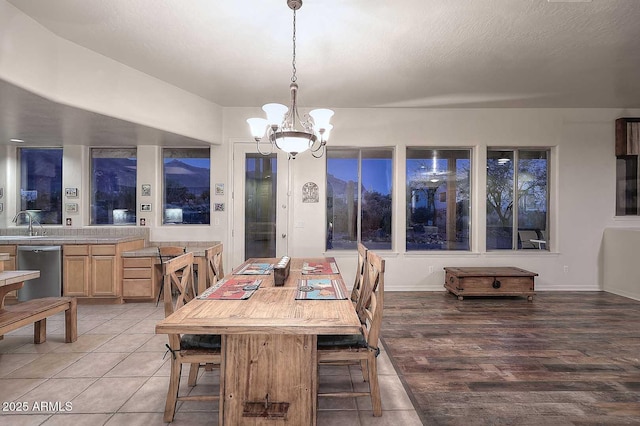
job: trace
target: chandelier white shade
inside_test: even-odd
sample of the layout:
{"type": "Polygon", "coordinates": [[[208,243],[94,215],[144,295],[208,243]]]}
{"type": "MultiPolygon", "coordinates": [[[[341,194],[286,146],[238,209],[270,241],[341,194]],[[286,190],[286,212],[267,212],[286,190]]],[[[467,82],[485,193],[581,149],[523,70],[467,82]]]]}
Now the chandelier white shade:
{"type": "Polygon", "coordinates": [[[287,4],[293,11],[293,47],[292,74],[290,87],[291,103],[289,107],[276,103],[265,104],[262,108],[268,118],[251,118],[247,120],[253,137],[256,141],[258,151],[265,156],[271,154],[276,148],[287,153],[290,158],[295,158],[297,154],[310,150],[315,158],[320,158],[324,154],[326,145],[332,126],[330,120],[334,113],[331,109],[315,109],[302,117],[298,114],[297,101],[298,87],[296,73],[296,10],[302,6],[302,0],[287,0],[287,4]]]}

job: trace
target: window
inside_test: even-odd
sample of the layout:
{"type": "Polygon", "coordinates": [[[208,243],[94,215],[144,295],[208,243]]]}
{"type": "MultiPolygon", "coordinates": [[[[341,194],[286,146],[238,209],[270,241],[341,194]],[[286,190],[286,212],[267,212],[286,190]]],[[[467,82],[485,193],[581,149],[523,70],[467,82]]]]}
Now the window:
{"type": "Polygon", "coordinates": [[[91,216],[90,221],[92,225],[136,225],[136,189],[137,161],[135,148],[92,148],[91,153],[91,216]]]}
{"type": "Polygon", "coordinates": [[[638,156],[640,152],[640,118],[620,118],[616,120],[616,140],[615,144],[616,158],[616,216],[636,216],[640,215],[640,203],[638,197],[640,185],[640,178],[638,156]]]}
{"type": "Polygon", "coordinates": [[[406,250],[470,250],[470,193],[471,149],[445,149],[407,148],[406,165],[407,205],[406,250]]]}
{"type": "MultiPolygon", "coordinates": [[[[62,224],[62,166],[63,148],[19,148],[20,177],[20,210],[28,210],[34,219],[43,224],[62,224]]],[[[18,224],[24,224],[29,221],[24,215],[20,215],[18,224]]]]}
{"type": "Polygon", "coordinates": [[[487,155],[487,227],[486,231],[487,249],[548,249],[548,179],[549,151],[542,149],[489,149],[487,155]]]}
{"type": "Polygon", "coordinates": [[[179,149],[163,149],[163,179],[164,187],[163,224],[210,224],[210,148],[193,148],[179,149]]]}
{"type": "Polygon", "coordinates": [[[326,249],[357,249],[357,243],[361,242],[371,249],[392,249],[392,213],[393,151],[389,148],[381,149],[327,149],[327,232],[326,249]]]}

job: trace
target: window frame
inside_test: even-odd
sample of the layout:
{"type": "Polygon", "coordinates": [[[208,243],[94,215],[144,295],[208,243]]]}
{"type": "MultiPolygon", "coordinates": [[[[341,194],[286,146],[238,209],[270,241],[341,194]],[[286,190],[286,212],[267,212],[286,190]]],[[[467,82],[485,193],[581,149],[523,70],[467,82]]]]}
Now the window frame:
{"type": "Polygon", "coordinates": [[[211,192],[211,167],[212,163],[211,158],[211,147],[186,147],[182,148],[174,147],[163,147],[160,158],[161,164],[160,173],[162,193],[161,194],[161,221],[161,226],[210,226],[211,224],[212,203],[211,192]],[[196,223],[170,222],[166,221],[167,189],[167,184],[165,170],[165,158],[200,158],[208,160],[209,169],[208,189],[209,187],[208,214],[208,223],[196,223]],[[164,156],[166,152],[177,153],[183,152],[188,155],[178,156],[173,155],[168,157],[164,156]],[[204,152],[206,150],[208,155],[197,155],[199,151],[204,152]]]}
{"type": "Polygon", "coordinates": [[[488,248],[487,242],[488,220],[485,216],[485,250],[489,252],[504,252],[508,251],[517,252],[529,252],[533,249],[549,252],[551,244],[551,207],[550,203],[551,197],[551,189],[552,157],[553,149],[550,147],[486,147],[487,156],[486,158],[487,164],[485,176],[486,177],[485,188],[485,203],[487,200],[489,192],[487,189],[488,184],[489,162],[490,152],[510,152],[513,156],[512,161],[514,165],[513,172],[511,189],[512,193],[511,244],[511,248],[488,248]],[[519,237],[519,231],[528,229],[520,229],[519,217],[521,198],[519,187],[519,183],[520,169],[519,164],[522,152],[546,152],[546,179],[545,202],[546,206],[545,217],[545,243],[538,243],[538,247],[519,247],[518,241],[519,237]]]}
{"type": "Polygon", "coordinates": [[[90,147],[89,152],[90,189],[89,214],[89,222],[91,226],[137,226],[137,207],[138,203],[137,182],[137,148],[135,147],[109,148],[97,147],[90,147]],[[121,157],[123,156],[95,157],[98,158],[135,158],[136,162],[136,169],[134,189],[133,216],[133,222],[119,224],[115,223],[95,223],[94,210],[95,201],[94,184],[95,175],[94,166],[94,152],[98,152],[101,151],[105,154],[112,152],[123,152],[127,151],[134,154],[133,156],[121,157]]]}
{"type": "MultiPolygon", "coordinates": [[[[59,203],[57,214],[59,218],[59,222],[53,223],[42,220],[42,218],[35,217],[34,220],[43,225],[62,225],[63,221],[64,212],[63,208],[64,204],[63,172],[64,166],[64,149],[62,146],[40,147],[17,147],[17,168],[18,172],[17,181],[17,192],[16,190],[17,203],[16,201],[17,211],[29,211],[34,209],[23,208],[22,199],[23,174],[22,165],[23,153],[26,151],[53,151],[55,150],[60,152],[60,173],[58,177],[60,186],[59,203]]],[[[16,225],[23,225],[28,223],[28,221],[25,217],[25,215],[21,215],[17,220],[16,225]]]]}
{"type": "MultiPolygon", "coordinates": [[[[390,194],[391,200],[391,211],[390,226],[389,247],[376,249],[382,251],[393,251],[395,246],[395,235],[394,230],[396,217],[397,215],[394,196],[396,180],[395,172],[397,168],[396,161],[396,149],[392,146],[371,147],[349,146],[340,146],[327,148],[326,161],[325,183],[328,187],[328,180],[329,171],[328,162],[330,158],[329,152],[357,152],[357,158],[345,157],[357,160],[357,205],[356,228],[356,240],[353,248],[327,248],[329,239],[329,222],[327,205],[325,205],[325,251],[337,251],[357,250],[357,244],[362,242],[362,208],[363,204],[362,177],[362,170],[363,152],[370,152],[389,153],[389,157],[379,157],[390,160],[391,174],[390,194]]],[[[364,159],[373,158],[365,155],[364,159]]],[[[326,195],[328,200],[328,190],[326,195]]]]}
{"type": "MultiPolygon", "coordinates": [[[[404,175],[405,193],[404,208],[406,212],[405,223],[404,249],[405,253],[453,253],[470,252],[473,248],[473,240],[474,224],[473,220],[474,176],[475,169],[474,160],[474,148],[467,146],[440,146],[413,145],[409,146],[405,146],[405,177],[404,175]],[[469,164],[468,177],[469,181],[468,186],[468,208],[467,213],[468,221],[467,225],[468,231],[467,237],[468,241],[467,248],[457,249],[448,248],[440,249],[423,248],[413,249],[408,249],[407,228],[410,221],[411,213],[409,207],[412,197],[409,191],[409,179],[407,167],[409,160],[416,160],[415,155],[421,151],[435,153],[456,151],[469,154],[467,158],[459,157],[445,158],[453,161],[462,160],[468,160],[469,164]]],[[[448,209],[445,213],[449,214],[448,209]]],[[[449,239],[446,244],[449,245],[449,239]]]]}

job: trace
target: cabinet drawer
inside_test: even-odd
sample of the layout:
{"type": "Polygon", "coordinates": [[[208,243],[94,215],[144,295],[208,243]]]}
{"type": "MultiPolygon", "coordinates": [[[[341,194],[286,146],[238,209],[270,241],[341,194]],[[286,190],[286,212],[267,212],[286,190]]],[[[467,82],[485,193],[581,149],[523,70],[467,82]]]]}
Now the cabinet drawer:
{"type": "Polygon", "coordinates": [[[63,254],[66,256],[88,256],[89,254],[89,246],[87,245],[64,245],[63,248],[63,254]]]}
{"type": "Polygon", "coordinates": [[[123,277],[124,279],[133,278],[148,278],[150,279],[152,277],[151,268],[125,268],[123,271],[123,277]]]}
{"type": "Polygon", "coordinates": [[[152,267],[154,263],[153,258],[145,257],[123,257],[123,268],[148,268],[152,267]]]}
{"type": "Polygon", "coordinates": [[[115,255],[116,251],[116,249],[115,245],[105,245],[99,244],[101,245],[93,245],[91,248],[91,254],[101,256],[99,255],[106,256],[115,255]]]}
{"type": "Polygon", "coordinates": [[[11,256],[16,256],[16,251],[17,253],[16,247],[18,246],[14,245],[0,245],[0,253],[7,253],[11,256]]]}
{"type": "Polygon", "coordinates": [[[123,279],[123,297],[137,297],[154,298],[154,293],[151,279],[123,279]]]}

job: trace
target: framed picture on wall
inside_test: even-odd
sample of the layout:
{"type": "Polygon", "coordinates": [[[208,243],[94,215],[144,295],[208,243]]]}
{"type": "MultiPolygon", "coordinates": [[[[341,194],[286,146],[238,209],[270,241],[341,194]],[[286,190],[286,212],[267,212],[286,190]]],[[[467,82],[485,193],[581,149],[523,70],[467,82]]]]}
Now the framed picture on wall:
{"type": "Polygon", "coordinates": [[[152,210],[152,205],[150,204],[141,204],[140,206],[140,210],[143,212],[151,212],[152,210]]]}
{"type": "Polygon", "coordinates": [[[141,187],[141,196],[151,196],[151,185],[149,184],[142,184],[141,187]]]}
{"type": "Polygon", "coordinates": [[[78,204],[76,203],[66,203],[65,206],[65,211],[68,213],[77,213],[78,211],[78,204]]]}

